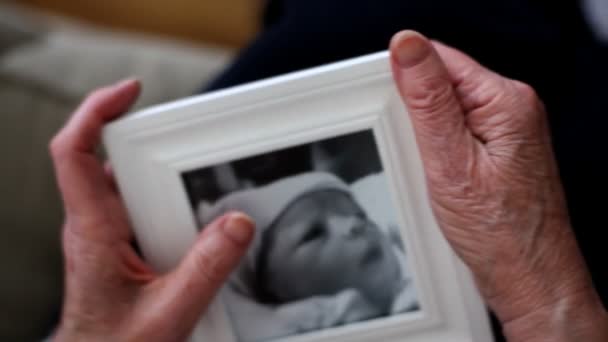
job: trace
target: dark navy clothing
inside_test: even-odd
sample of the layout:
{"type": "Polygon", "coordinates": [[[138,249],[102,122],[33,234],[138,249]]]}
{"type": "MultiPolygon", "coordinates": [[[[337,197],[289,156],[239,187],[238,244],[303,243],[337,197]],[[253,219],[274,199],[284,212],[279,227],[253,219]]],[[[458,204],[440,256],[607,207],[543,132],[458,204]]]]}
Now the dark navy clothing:
{"type": "MultiPolygon", "coordinates": [[[[607,189],[604,179],[607,175],[608,155],[605,149],[608,136],[606,101],[608,93],[608,49],[594,40],[585,23],[577,1],[522,0],[305,0],[272,0],[267,2],[263,20],[263,30],[253,42],[241,52],[232,65],[203,90],[214,90],[386,49],[392,35],[401,29],[414,29],[466,52],[486,66],[508,77],[521,80],[532,85],[547,105],[555,148],[573,225],[578,240],[604,304],[608,303],[608,286],[605,267],[602,262],[608,259],[608,251],[600,237],[607,226],[600,205],[606,203],[607,189]]],[[[286,160],[298,160],[293,156],[285,156],[286,160]]]]}

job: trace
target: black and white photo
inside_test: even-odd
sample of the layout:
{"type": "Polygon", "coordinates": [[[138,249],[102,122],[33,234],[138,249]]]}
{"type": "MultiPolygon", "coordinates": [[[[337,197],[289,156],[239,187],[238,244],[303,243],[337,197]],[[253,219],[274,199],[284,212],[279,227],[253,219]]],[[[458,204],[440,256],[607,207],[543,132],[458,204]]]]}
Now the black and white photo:
{"type": "Polygon", "coordinates": [[[233,332],[239,342],[260,342],[373,320],[419,310],[419,302],[397,218],[395,209],[372,131],[367,130],[185,172],[182,176],[198,226],[202,227],[228,211],[239,210],[249,215],[256,222],[256,234],[248,252],[221,292],[221,301],[225,306],[233,332]]]}
{"type": "Polygon", "coordinates": [[[159,273],[170,272],[181,264],[211,221],[229,211],[242,211],[255,221],[255,232],[248,250],[196,324],[189,340],[221,342],[400,342],[439,342],[448,341],[483,342],[492,340],[487,311],[469,269],[460,261],[444,237],[431,208],[422,160],[409,114],[394,85],[389,53],[382,52],[144,109],[106,126],[103,133],[104,144],[124,200],[141,255],[159,273]]]}

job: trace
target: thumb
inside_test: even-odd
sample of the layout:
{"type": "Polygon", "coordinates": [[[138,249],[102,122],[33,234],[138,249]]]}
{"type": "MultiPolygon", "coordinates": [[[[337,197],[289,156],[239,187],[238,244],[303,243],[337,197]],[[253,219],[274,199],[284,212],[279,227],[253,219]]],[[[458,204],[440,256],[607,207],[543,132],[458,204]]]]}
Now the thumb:
{"type": "Polygon", "coordinates": [[[189,333],[211,302],[230,274],[235,268],[246,251],[254,235],[254,223],[249,217],[241,213],[234,212],[226,214],[205,227],[198,240],[193,246],[176,270],[169,274],[164,287],[163,300],[169,307],[164,310],[163,315],[179,321],[174,322],[176,330],[189,333]]]}
{"type": "Polygon", "coordinates": [[[408,109],[412,122],[423,161],[428,175],[432,178],[438,171],[440,175],[451,174],[455,171],[464,168],[470,156],[472,137],[468,131],[465,122],[465,116],[458,97],[454,89],[454,85],[446,66],[429,40],[415,31],[403,31],[396,34],[390,43],[391,61],[394,78],[400,94],[408,109]]]}

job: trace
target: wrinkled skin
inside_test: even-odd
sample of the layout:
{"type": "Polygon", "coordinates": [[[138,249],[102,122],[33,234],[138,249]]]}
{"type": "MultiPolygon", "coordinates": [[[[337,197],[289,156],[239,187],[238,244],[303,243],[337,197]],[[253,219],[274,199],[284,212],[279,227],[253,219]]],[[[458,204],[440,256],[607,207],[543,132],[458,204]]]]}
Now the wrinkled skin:
{"type": "Polygon", "coordinates": [[[571,230],[563,193],[552,151],[545,110],[533,89],[523,83],[505,78],[484,68],[460,52],[439,43],[433,43],[415,32],[405,31],[396,35],[391,42],[392,66],[395,80],[402,98],[408,108],[423,161],[432,208],[443,233],[455,251],[471,269],[484,298],[502,322],[505,332],[511,341],[608,341],[606,314],[594,289],[571,230]]]}
{"type": "MultiPolygon", "coordinates": [[[[498,316],[510,341],[608,341],[606,312],[594,290],[572,234],[561,188],[551,150],[545,114],[542,105],[530,87],[490,72],[459,52],[411,32],[401,32],[391,42],[392,63],[396,83],[410,114],[423,160],[432,207],[443,232],[455,251],[470,268],[486,301],[498,316]]],[[[252,222],[242,214],[231,213],[208,226],[175,270],[165,274],[157,274],[140,259],[131,247],[131,232],[125,209],[110,177],[94,154],[102,125],[125,112],[139,92],[138,82],[129,81],[94,92],[82,105],[51,145],[59,186],[63,196],[66,217],[63,237],[66,266],[66,296],[60,325],[54,335],[57,341],[174,341],[185,340],[223,282],[242,256],[253,234],[252,222]]]]}
{"type": "Polygon", "coordinates": [[[130,226],[124,206],[108,172],[94,154],[98,141],[102,124],[123,113],[139,94],[139,84],[134,81],[127,81],[114,86],[100,89],[87,98],[63,129],[52,141],[51,148],[59,186],[63,196],[65,211],[65,224],[63,232],[66,278],[66,296],[60,325],[54,335],[55,341],[172,341],[185,340],[221,285],[244,253],[253,234],[252,222],[243,214],[229,213],[207,227],[178,267],[170,273],[158,274],[142,261],[131,246],[132,239],[130,226]]]}

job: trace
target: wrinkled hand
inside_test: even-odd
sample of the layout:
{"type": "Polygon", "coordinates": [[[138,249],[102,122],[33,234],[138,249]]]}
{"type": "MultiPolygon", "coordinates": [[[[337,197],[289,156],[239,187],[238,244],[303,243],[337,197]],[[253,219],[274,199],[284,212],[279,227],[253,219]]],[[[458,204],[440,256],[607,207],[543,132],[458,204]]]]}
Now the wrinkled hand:
{"type": "Polygon", "coordinates": [[[547,121],[544,108],[532,88],[520,82],[505,78],[486,69],[460,52],[439,43],[432,43],[415,32],[406,31],[396,34],[391,43],[393,74],[401,95],[409,111],[424,165],[432,207],[442,231],[456,252],[471,269],[483,296],[502,322],[506,333],[513,341],[531,341],[536,340],[569,341],[575,338],[587,341],[608,341],[606,334],[607,325],[606,314],[596,294],[572,233],[550,141],[547,121]]]}
{"type": "Polygon", "coordinates": [[[126,81],[116,85],[98,90],[88,97],[63,129],[53,140],[50,147],[65,208],[65,221],[63,236],[66,276],[66,293],[61,322],[55,334],[56,341],[172,341],[185,340],[221,285],[244,253],[253,235],[253,224],[245,215],[231,212],[206,227],[189,252],[175,270],[167,274],[158,274],[142,261],[132,248],[132,235],[126,211],[110,176],[94,153],[98,143],[103,124],[119,116],[132,104],[139,93],[139,82],[126,81]]]}

